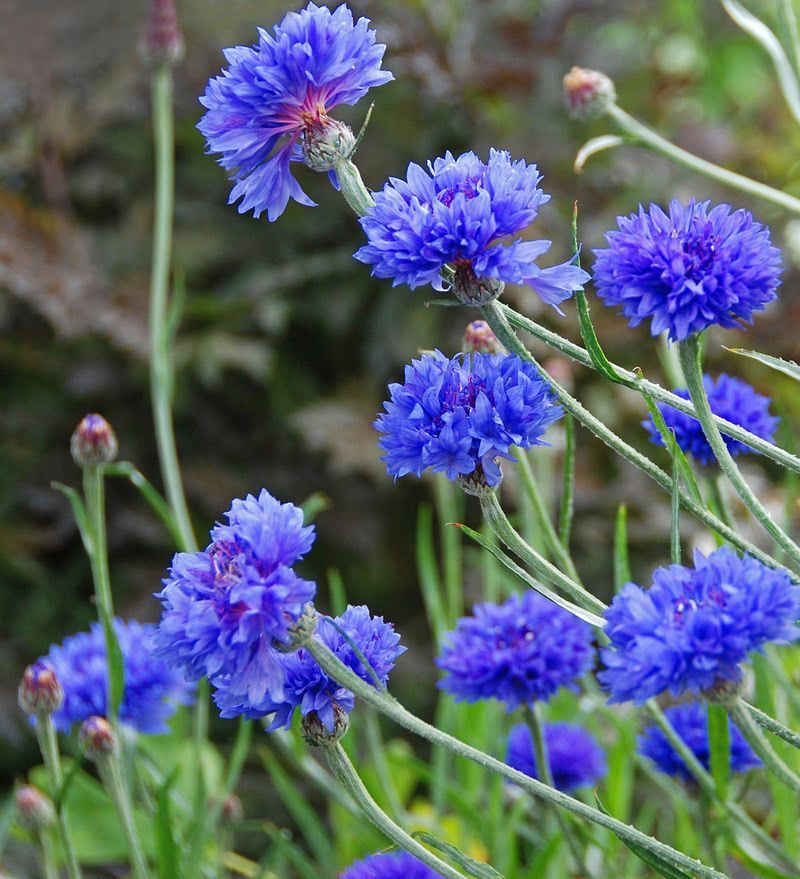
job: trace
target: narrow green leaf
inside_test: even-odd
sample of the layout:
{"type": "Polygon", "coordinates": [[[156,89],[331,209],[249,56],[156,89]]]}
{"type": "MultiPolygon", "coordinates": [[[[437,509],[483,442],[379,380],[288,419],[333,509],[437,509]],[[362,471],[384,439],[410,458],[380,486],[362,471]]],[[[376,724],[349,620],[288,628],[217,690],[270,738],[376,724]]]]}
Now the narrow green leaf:
{"type": "Polygon", "coordinates": [[[673,461],[672,475],[673,485],[671,495],[671,516],[670,539],[670,550],[671,560],[673,564],[681,565],[681,553],[680,520],[680,492],[679,494],[680,481],[679,464],[676,457],[673,461]]]}
{"type": "Polygon", "coordinates": [[[156,859],[159,879],[176,879],[179,875],[180,851],[174,832],[171,803],[171,789],[181,767],[176,767],[157,792],[156,810],[154,830],[156,859]]]}
{"type": "Polygon", "coordinates": [[[715,783],[718,796],[722,802],[727,801],[730,773],[730,734],[728,713],[723,706],[709,703],[707,720],[710,760],[710,770],[715,783]]]}
{"type": "Polygon", "coordinates": [[[125,680],[124,660],[117,636],[111,620],[103,618],[103,625],[106,645],[109,650],[108,664],[109,668],[109,696],[112,716],[118,716],[120,706],[124,696],[125,680]]]}
{"type": "Polygon", "coordinates": [[[436,849],[444,854],[466,872],[477,879],[505,879],[505,877],[490,865],[475,860],[451,844],[425,831],[415,831],[410,835],[431,847],[436,849]]]}
{"type": "Polygon", "coordinates": [[[307,525],[315,521],[319,514],[330,508],[331,504],[330,498],[322,492],[317,491],[313,493],[302,502],[301,506],[304,516],[304,523],[307,525]]]}
{"type": "Polygon", "coordinates": [[[614,148],[624,144],[625,140],[621,136],[608,134],[591,138],[581,147],[576,155],[573,165],[574,171],[579,174],[583,172],[586,162],[592,157],[600,152],[614,148]]]}
{"type": "Polygon", "coordinates": [[[562,491],[559,515],[559,538],[566,549],[569,545],[574,509],[575,469],[576,448],[575,433],[575,421],[571,415],[566,414],[564,418],[565,444],[562,477],[562,491]]]}
{"type": "Polygon", "coordinates": [[[619,592],[625,584],[631,581],[631,573],[629,555],[627,527],[627,508],[624,504],[620,504],[617,511],[614,536],[614,573],[615,591],[619,592]]]}
{"type": "Polygon", "coordinates": [[[7,797],[0,807],[0,859],[2,857],[4,850],[9,838],[16,814],[16,803],[13,793],[7,797]]]}
{"type": "Polygon", "coordinates": [[[329,588],[331,611],[334,615],[339,615],[345,611],[347,606],[347,602],[346,591],[343,579],[338,569],[330,568],[327,574],[329,588]]]}
{"type": "Polygon", "coordinates": [[[433,511],[429,505],[423,504],[419,507],[417,519],[416,552],[417,570],[428,622],[438,644],[447,628],[447,618],[442,598],[441,578],[434,548],[433,531],[433,511]]]}
{"type": "Polygon", "coordinates": [[[92,530],[87,511],[80,494],[74,488],[53,480],[51,487],[59,491],[65,495],[69,501],[72,508],[74,517],[77,524],[83,545],[87,555],[91,559],[94,553],[91,537],[92,530]]]}
{"type": "Polygon", "coordinates": [[[183,537],[170,507],[165,499],[136,467],[131,462],[121,461],[107,466],[104,471],[106,475],[125,478],[138,490],[169,532],[176,546],[184,548],[183,537]]]}

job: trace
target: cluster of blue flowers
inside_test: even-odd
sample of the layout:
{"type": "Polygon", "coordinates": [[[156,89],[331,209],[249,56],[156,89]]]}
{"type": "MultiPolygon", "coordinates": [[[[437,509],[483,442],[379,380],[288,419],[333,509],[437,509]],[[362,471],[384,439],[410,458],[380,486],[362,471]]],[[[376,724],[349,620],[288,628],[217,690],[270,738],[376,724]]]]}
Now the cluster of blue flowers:
{"type": "Polygon", "coordinates": [[[592,668],[594,661],[591,627],[535,592],[528,591],[520,595],[513,595],[501,604],[484,603],[474,606],[472,617],[461,618],[446,639],[438,664],[447,673],[438,686],[461,700],[473,702],[484,699],[497,699],[504,703],[508,711],[539,701],[546,701],[561,687],[576,688],[577,679],[592,668]]]}
{"type": "MultiPolygon", "coordinates": [[[[715,382],[709,375],[703,375],[703,383],[711,409],[714,414],[748,430],[752,434],[772,442],[780,420],[769,412],[771,399],[756,392],[751,386],[739,379],[722,373],[715,382]]],[[[715,456],[698,420],[666,404],[662,403],[657,405],[668,428],[672,431],[680,448],[706,467],[715,461],[715,456]]],[[[723,438],[732,457],[752,451],[747,445],[727,437],[723,438]]],[[[657,445],[663,445],[663,440],[651,417],[642,423],[650,434],[651,441],[657,445]]],[[[685,400],[691,398],[687,389],[679,389],[674,392],[685,400]]]]}
{"type": "MultiPolygon", "coordinates": [[[[192,700],[194,687],[186,683],[183,677],[153,652],[153,626],[116,619],[113,625],[123,658],[125,689],[119,712],[120,720],[142,733],[157,734],[169,732],[167,723],[179,704],[189,704],[192,700]]],[[[105,638],[101,624],[93,623],[89,632],[82,632],[66,638],[61,645],[54,645],[39,662],[54,671],[63,691],[63,702],[51,715],[57,730],[65,733],[92,716],[107,716],[109,679],[105,638]]]]}
{"type": "Polygon", "coordinates": [[[563,413],[534,367],[514,355],[476,353],[448,358],[438,351],[423,356],[406,367],[404,384],[390,384],[390,398],[375,423],[389,474],[398,477],[413,473],[420,476],[427,467],[450,478],[469,477],[475,482],[495,486],[502,480],[497,458],[512,459],[511,446],[526,449],[542,443],[541,436],[563,413]]]}
{"type": "Polygon", "coordinates": [[[684,692],[701,693],[722,682],[738,682],[742,678],[741,664],[751,652],[761,650],[766,642],[790,643],[800,638],[797,620],[800,615],[800,590],[785,571],[771,569],[749,555],[741,557],[726,546],[706,556],[696,551],[693,568],[679,565],[656,569],[649,590],[628,582],[605,613],[610,644],[601,653],[606,668],[598,674],[599,680],[610,692],[610,702],[634,701],[639,704],[667,690],[676,697],[684,692]]]}
{"type": "MultiPolygon", "coordinates": [[[[701,702],[692,702],[668,708],[665,712],[668,721],[706,770],[710,770],[710,751],[706,708],[701,702]]],[[[693,777],[685,763],[659,727],[652,725],[643,732],[638,741],[638,751],[650,759],[661,772],[692,782],[693,777]]],[[[743,772],[760,766],[761,762],[744,739],[736,726],[729,721],[730,751],[730,767],[733,772],[743,772]]]]}
{"type": "Polygon", "coordinates": [[[340,874],[339,879],[438,879],[439,874],[410,854],[404,851],[393,851],[373,855],[354,863],[340,874]]]}

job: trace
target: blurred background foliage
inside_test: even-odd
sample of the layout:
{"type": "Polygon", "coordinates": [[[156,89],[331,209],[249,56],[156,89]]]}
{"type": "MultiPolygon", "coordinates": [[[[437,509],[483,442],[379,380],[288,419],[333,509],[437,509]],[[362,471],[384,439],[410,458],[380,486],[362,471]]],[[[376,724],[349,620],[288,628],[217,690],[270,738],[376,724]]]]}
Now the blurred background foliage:
{"type": "MultiPolygon", "coordinates": [[[[177,174],[175,269],[187,295],[178,345],[177,433],[190,503],[201,535],[236,496],[267,486],[279,498],[300,502],[316,490],[330,498],[307,571],[324,585],[332,568],[341,573],[350,601],[363,601],[396,623],[410,649],[394,676],[393,687],[416,708],[431,707],[435,674],[414,559],[416,511],[430,487],[410,479],[394,484],[385,476],[371,423],[391,382],[419,349],[458,350],[469,310],[425,307],[433,292],[392,289],[350,258],[360,243],[359,226],[323,176],[296,170],[320,208],[291,207],[276,225],[243,216],[226,204],[230,185],[195,130],[204,83],[222,64],[221,48],[254,40],[256,26],[270,27],[287,10],[285,0],[183,0],[178,4],[188,52],[176,72],[177,174]]],[[[148,73],[136,53],[147,11],[147,1],[4,0],[0,14],[0,615],[0,775],[4,787],[37,759],[15,702],[21,669],[52,642],[90,622],[90,573],[65,498],[50,487],[51,480],[78,482],[67,448],[72,428],[87,411],[101,411],[118,430],[122,454],[158,483],[146,377],[146,311],[152,211],[152,176],[148,73]]],[[[595,157],[580,176],[571,163],[586,138],[609,131],[608,123],[570,121],[563,107],[560,78],[573,63],[602,70],[615,79],[621,105],[685,148],[800,196],[800,146],[762,50],[740,33],[714,0],[391,0],[351,0],[354,12],[372,17],[396,80],[378,91],[369,131],[357,158],[367,184],[375,188],[408,165],[451,150],[504,148],[539,165],[552,198],[531,234],[553,239],[552,262],[568,257],[571,202],[579,199],[585,260],[617,216],[642,202],[706,196],[751,208],[772,230],[787,259],[782,297],[745,337],[726,332],[723,342],[797,358],[800,303],[795,291],[800,261],[800,220],[722,189],[642,150],[629,146],[595,157]]],[[[574,547],[581,571],[600,593],[611,591],[613,509],[623,500],[629,505],[634,573],[643,576],[668,556],[668,499],[586,433],[580,431],[574,547]]],[[[122,615],[152,621],[158,609],[151,597],[173,552],[168,538],[129,484],[110,486],[110,551],[117,606],[122,615]]],[[[551,361],[591,408],[640,448],[646,445],[641,401],[564,362],[551,361]]],[[[597,303],[592,313],[609,356],[664,379],[645,327],[635,331],[597,303]]],[[[715,368],[741,372],[774,395],[785,417],[799,414],[789,386],[714,346],[715,368]]],[[[508,291],[516,308],[578,339],[573,308],[562,319],[528,291],[508,291]]],[[[750,462],[747,471],[767,500],[774,490],[766,467],[750,462]]],[[[357,128],[367,110],[366,103],[341,114],[357,128]]]]}

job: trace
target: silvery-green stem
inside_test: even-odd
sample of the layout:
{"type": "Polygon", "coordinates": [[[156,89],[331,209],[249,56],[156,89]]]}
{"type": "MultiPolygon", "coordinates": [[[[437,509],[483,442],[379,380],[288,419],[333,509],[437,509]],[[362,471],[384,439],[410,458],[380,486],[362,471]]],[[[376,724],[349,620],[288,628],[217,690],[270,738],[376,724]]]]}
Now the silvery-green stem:
{"type": "Polygon", "coordinates": [[[411,836],[383,812],[367,790],[341,745],[337,742],[323,747],[326,758],[331,769],[357,805],[371,822],[394,843],[410,853],[423,863],[447,879],[465,879],[464,875],[450,866],[432,853],[411,836]]]}
{"type": "Polygon", "coordinates": [[[45,829],[40,831],[36,834],[41,850],[43,871],[46,879],[59,879],[59,876],[53,841],[50,830],[45,829]]]}
{"type": "Polygon", "coordinates": [[[769,771],[782,783],[800,796],[800,778],[782,759],[775,751],[762,732],[759,726],[754,719],[748,707],[741,699],[737,698],[731,704],[726,706],[733,721],[755,753],[762,761],[765,767],[769,771]]]}
{"type": "Polygon", "coordinates": [[[533,571],[534,575],[554,585],[581,607],[601,615],[606,608],[605,604],[553,565],[531,547],[512,527],[499,503],[496,492],[487,490],[479,499],[482,512],[485,520],[500,541],[519,557],[533,571]]]}
{"type": "Polygon", "coordinates": [[[800,749],[800,735],[748,702],[741,700],[757,724],[769,732],[791,745],[795,748],[800,749]]]}
{"type": "Polygon", "coordinates": [[[681,165],[728,186],[779,206],[795,214],[800,214],[800,199],[705,160],[677,146],[648,127],[612,102],[606,109],[607,113],[624,133],[656,152],[681,165]]]}
{"type": "Polygon", "coordinates": [[[374,204],[374,199],[366,187],[356,166],[351,160],[347,159],[335,169],[342,194],[350,207],[360,217],[364,216],[374,204]]]}
{"type": "Polygon", "coordinates": [[[36,718],[36,735],[50,782],[51,792],[56,806],[56,823],[69,879],[82,879],[82,873],[70,832],[68,828],[61,800],[61,791],[64,780],[60,754],[55,726],[49,714],[41,713],[36,718]]]}
{"type": "Polygon", "coordinates": [[[565,809],[574,814],[610,830],[625,840],[642,847],[655,856],[699,879],[727,879],[724,874],[717,871],[595,808],[552,788],[510,767],[506,764],[425,722],[408,711],[388,693],[380,693],[341,662],[332,651],[314,637],[306,646],[325,673],[359,697],[411,732],[449,750],[457,756],[471,760],[486,769],[507,779],[532,795],[565,809]]]}
{"type": "Polygon", "coordinates": [[[694,405],[696,414],[717,461],[748,509],[767,532],[787,553],[795,565],[800,565],[800,549],[774,520],[758,499],[742,476],[727,447],[717,426],[713,420],[710,406],[703,382],[702,365],[701,361],[702,355],[698,334],[694,334],[679,343],[679,353],[690,396],[694,405]]]}
{"type": "Polygon", "coordinates": [[[123,775],[120,756],[117,752],[100,757],[96,762],[98,773],[116,808],[127,844],[131,862],[132,871],[135,879],[149,879],[149,869],[134,820],[134,813],[129,790],[123,775]]]}

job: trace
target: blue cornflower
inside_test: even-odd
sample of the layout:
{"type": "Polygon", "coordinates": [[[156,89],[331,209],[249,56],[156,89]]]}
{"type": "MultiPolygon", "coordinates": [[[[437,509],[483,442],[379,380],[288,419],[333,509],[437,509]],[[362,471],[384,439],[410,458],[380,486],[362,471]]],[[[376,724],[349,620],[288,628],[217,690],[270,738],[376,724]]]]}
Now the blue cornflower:
{"type": "MultiPolygon", "coordinates": [[[[675,730],[706,770],[710,770],[710,758],[706,707],[703,703],[694,702],[667,708],[665,715],[675,730]]],[[[676,776],[688,781],[694,779],[685,763],[660,729],[651,724],[638,739],[638,751],[655,763],[659,770],[671,776],[676,776]]],[[[742,772],[760,766],[761,762],[749,746],[736,726],[729,720],[730,746],[730,764],[733,772],[742,772]]]]}
{"type": "Polygon", "coordinates": [[[550,248],[550,240],[524,241],[518,235],[535,220],[540,207],[551,198],[538,187],[541,177],[536,166],[512,160],[508,152],[491,149],[486,164],[471,151],[454,158],[450,152],[428,163],[428,170],[410,163],[405,180],[390,178],[383,190],[374,194],[375,206],[360,221],[369,242],[355,254],[357,259],[372,266],[373,276],[393,279],[393,285],[406,284],[413,289],[427,284],[443,290],[440,274],[446,265],[453,266],[455,291],[464,300],[474,303],[487,302],[499,295],[503,282],[529,285],[547,303],[556,307],[589,279],[588,273],[569,263],[542,269],[535,260],[550,248]]]}
{"type": "MultiPolygon", "coordinates": [[[[116,619],[113,624],[123,657],[125,690],[119,713],[120,719],[142,733],[155,734],[168,732],[167,720],[172,716],[178,704],[186,704],[192,700],[193,688],[185,682],[182,675],[169,667],[162,659],[154,655],[153,642],[154,626],[116,619]]],[[[108,666],[104,633],[101,625],[95,621],[89,631],[67,637],[61,645],[52,645],[48,654],[39,660],[55,672],[64,694],[63,702],[52,715],[56,728],[65,733],[91,716],[107,716],[108,666]]]]}
{"type": "Polygon", "coordinates": [[[426,468],[445,473],[450,480],[466,476],[494,487],[500,482],[501,474],[497,458],[513,460],[511,446],[526,448],[542,444],[541,436],[563,413],[534,367],[515,355],[461,354],[449,359],[437,351],[413,361],[405,370],[405,383],[389,385],[390,399],[373,425],[383,434],[380,441],[389,474],[398,477],[413,473],[419,477],[426,468]]]}
{"type": "MultiPolygon", "coordinates": [[[[543,733],[554,787],[564,792],[570,792],[579,788],[598,784],[607,775],[607,766],[604,752],[592,735],[579,725],[563,722],[545,723],[543,733]]],[[[508,736],[506,761],[509,766],[535,779],[539,779],[535,751],[531,732],[527,724],[521,723],[512,727],[508,736]]]]}
{"type": "Polygon", "coordinates": [[[407,852],[398,850],[390,852],[375,854],[354,863],[340,874],[339,879],[438,879],[438,873],[407,852]]]}
{"type": "Polygon", "coordinates": [[[610,702],[633,700],[639,704],[667,690],[675,696],[685,692],[700,693],[722,682],[738,682],[742,676],[740,665],[751,651],[760,650],[766,642],[791,643],[800,637],[796,621],[800,615],[800,587],[794,585],[786,572],[769,568],[751,556],[739,557],[731,548],[723,547],[707,556],[696,551],[693,568],[676,565],[655,570],[650,590],[628,582],[605,612],[610,647],[601,651],[606,668],[597,677],[610,692],[610,702]]]}
{"type": "Polygon", "coordinates": [[[310,550],[314,540],[314,526],[304,526],[302,510],[291,504],[282,504],[263,489],[257,498],[249,494],[244,500],[236,499],[227,514],[228,524],[216,524],[211,533],[212,542],[204,552],[176,554],[162,591],[156,595],[163,603],[163,613],[156,635],[159,653],[194,681],[206,675],[212,683],[254,701],[263,698],[265,691],[278,696],[283,692],[283,669],[273,641],[286,642],[306,603],[313,599],[317,585],[298,576],[291,566],[310,550]]]}
{"type": "Polygon", "coordinates": [[[197,126],[206,139],[209,153],[221,153],[220,164],[229,171],[235,171],[230,204],[241,198],[240,213],[252,210],[257,218],[265,211],[272,222],[283,213],[290,197],[304,205],[314,205],[291,174],[290,163],[329,134],[346,149],[352,149],[353,139],[348,130],[327,115],[336,105],[354,105],[371,88],[389,82],[394,76],[380,68],[386,45],[378,44],[366,18],[354,22],[352,12],[343,4],[333,11],[310,2],[301,12],[287,14],[271,35],[260,28],[258,42],[251,47],[238,46],[224,51],[229,66],[209,81],[201,103],[208,109],[197,126]]]}
{"type": "MultiPolygon", "coordinates": [[[[295,711],[299,707],[302,717],[314,711],[329,733],[334,730],[337,709],[349,714],[355,701],[353,694],[328,677],[305,647],[294,652],[280,655],[285,681],[280,697],[272,697],[266,692],[260,700],[247,699],[223,686],[214,695],[222,717],[234,717],[242,714],[254,718],[274,714],[270,729],[289,728],[295,711]]],[[[372,617],[367,606],[348,606],[345,612],[334,619],[335,626],[324,618],[319,621],[317,636],[339,659],[367,682],[374,684],[374,679],[356,655],[351,645],[339,630],[343,630],[365,658],[381,683],[385,684],[396,660],[406,649],[399,645],[400,638],[391,625],[378,616],[372,617]]]]}
{"type": "Polygon", "coordinates": [[[770,244],[770,229],[756,222],[750,212],[723,204],[710,208],[710,202],[697,202],[693,199],[685,206],[675,199],[669,204],[669,215],[653,204],[647,213],[641,205],[637,214],[616,218],[620,229],[606,233],[608,248],[595,250],[594,279],[598,294],[607,305],[620,307],[632,327],[650,318],[652,336],[668,330],[670,340],[682,340],[715,324],[730,328],[742,321],[752,322],[753,314],[775,298],[782,265],[780,251],[770,244]]]}
{"type": "MultiPolygon", "coordinates": [[[[749,385],[741,380],[722,373],[715,382],[709,375],[703,375],[703,382],[712,412],[764,439],[772,442],[780,420],[769,412],[770,398],[759,394],[749,385]]],[[[677,443],[683,451],[690,454],[701,464],[708,465],[714,461],[715,457],[699,422],[694,418],[661,402],[658,407],[669,429],[674,433],[677,443]]],[[[747,445],[725,436],[724,439],[729,452],[734,456],[752,451],[747,445]]],[[[650,433],[650,440],[657,445],[663,445],[663,441],[651,417],[642,423],[650,433]]],[[[675,394],[688,400],[690,396],[687,389],[677,389],[675,394]]]]}
{"type": "Polygon", "coordinates": [[[577,678],[592,668],[594,660],[591,627],[532,590],[519,595],[513,595],[500,605],[489,603],[475,604],[472,617],[461,618],[449,634],[437,663],[447,674],[437,685],[460,700],[473,701],[494,698],[504,702],[508,711],[533,702],[547,700],[562,686],[577,689],[577,678]]]}

